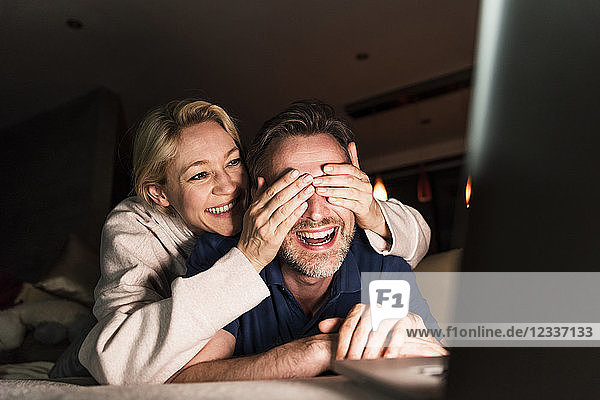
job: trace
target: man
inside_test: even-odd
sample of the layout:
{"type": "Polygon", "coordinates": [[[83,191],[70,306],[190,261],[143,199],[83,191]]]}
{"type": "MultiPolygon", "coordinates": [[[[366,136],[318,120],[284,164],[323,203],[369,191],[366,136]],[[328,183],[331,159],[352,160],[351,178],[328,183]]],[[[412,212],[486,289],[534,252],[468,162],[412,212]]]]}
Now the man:
{"type": "MultiPolygon", "coordinates": [[[[371,358],[410,355],[442,355],[446,352],[434,339],[406,338],[405,327],[437,327],[412,277],[410,313],[404,320],[383,323],[376,333],[371,333],[368,308],[360,303],[360,272],[411,272],[410,267],[402,258],[377,254],[367,243],[364,231],[355,229],[355,213],[345,192],[362,183],[368,183],[368,178],[359,169],[352,131],[335,116],[331,107],[318,102],[304,101],[295,103],[265,124],[251,147],[248,157],[249,175],[257,191],[289,173],[305,174],[313,180],[314,194],[299,208],[303,213],[286,237],[276,259],[260,273],[272,295],[223,329],[181,370],[171,378],[171,382],[281,378],[314,376],[327,370],[333,358],[371,358]],[[340,175],[346,176],[346,182],[340,183],[340,175]],[[390,334],[388,346],[383,345],[390,334]],[[354,168],[347,166],[351,160],[354,168]]],[[[203,271],[203,265],[210,265],[235,245],[236,239],[213,235],[200,242],[188,260],[188,276],[203,271]]]]}

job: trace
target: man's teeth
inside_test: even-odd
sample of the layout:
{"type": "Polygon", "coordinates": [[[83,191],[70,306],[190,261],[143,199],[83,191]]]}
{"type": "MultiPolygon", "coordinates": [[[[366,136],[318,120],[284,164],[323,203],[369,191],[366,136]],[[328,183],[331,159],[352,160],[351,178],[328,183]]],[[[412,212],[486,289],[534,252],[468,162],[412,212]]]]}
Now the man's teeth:
{"type": "Polygon", "coordinates": [[[211,208],[207,208],[206,211],[207,211],[214,214],[219,214],[224,213],[232,209],[236,202],[235,200],[224,206],[211,208]]]}
{"type": "Polygon", "coordinates": [[[331,236],[329,239],[330,240],[333,238],[333,234],[335,230],[335,227],[332,228],[324,231],[316,232],[312,232],[300,231],[296,232],[296,234],[299,238],[301,240],[306,243],[306,239],[319,240],[325,239],[331,236]]]}

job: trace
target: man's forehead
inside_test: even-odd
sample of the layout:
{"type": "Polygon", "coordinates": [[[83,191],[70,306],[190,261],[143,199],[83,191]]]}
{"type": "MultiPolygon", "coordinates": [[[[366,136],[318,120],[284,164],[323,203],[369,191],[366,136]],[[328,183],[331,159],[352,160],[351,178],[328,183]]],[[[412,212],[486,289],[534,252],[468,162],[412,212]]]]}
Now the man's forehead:
{"type": "Polygon", "coordinates": [[[273,158],[271,160],[271,171],[273,175],[278,177],[293,168],[298,170],[302,173],[309,173],[314,176],[323,175],[322,168],[324,164],[331,163],[343,163],[348,162],[347,156],[335,138],[328,134],[316,134],[308,136],[297,136],[280,139],[272,145],[273,158]]]}

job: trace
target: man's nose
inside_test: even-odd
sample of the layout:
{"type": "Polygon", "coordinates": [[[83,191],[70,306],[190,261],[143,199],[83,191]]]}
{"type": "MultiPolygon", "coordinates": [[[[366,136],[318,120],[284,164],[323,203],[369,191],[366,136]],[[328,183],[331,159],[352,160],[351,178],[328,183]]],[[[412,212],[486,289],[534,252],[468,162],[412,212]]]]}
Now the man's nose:
{"type": "Polygon", "coordinates": [[[237,184],[236,183],[229,174],[224,171],[215,173],[215,180],[213,190],[214,195],[226,195],[234,193],[237,188],[237,184]]]}
{"type": "Polygon", "coordinates": [[[325,197],[319,195],[315,193],[307,200],[308,206],[302,217],[310,220],[314,222],[318,222],[329,215],[328,203],[325,197]]]}

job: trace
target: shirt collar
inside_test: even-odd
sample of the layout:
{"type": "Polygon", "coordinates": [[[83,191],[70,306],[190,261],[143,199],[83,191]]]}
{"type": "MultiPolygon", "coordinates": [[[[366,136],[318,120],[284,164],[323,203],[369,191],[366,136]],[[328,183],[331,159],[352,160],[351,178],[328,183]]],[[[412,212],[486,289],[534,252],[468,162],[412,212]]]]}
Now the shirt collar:
{"type": "Polygon", "coordinates": [[[275,259],[268,264],[261,272],[261,275],[267,286],[277,285],[285,287],[281,269],[279,262],[275,259]]]}
{"type": "Polygon", "coordinates": [[[335,275],[331,287],[331,292],[332,296],[342,293],[349,293],[356,292],[361,290],[361,280],[360,271],[355,257],[353,253],[353,245],[349,251],[342,265],[335,275]]]}

